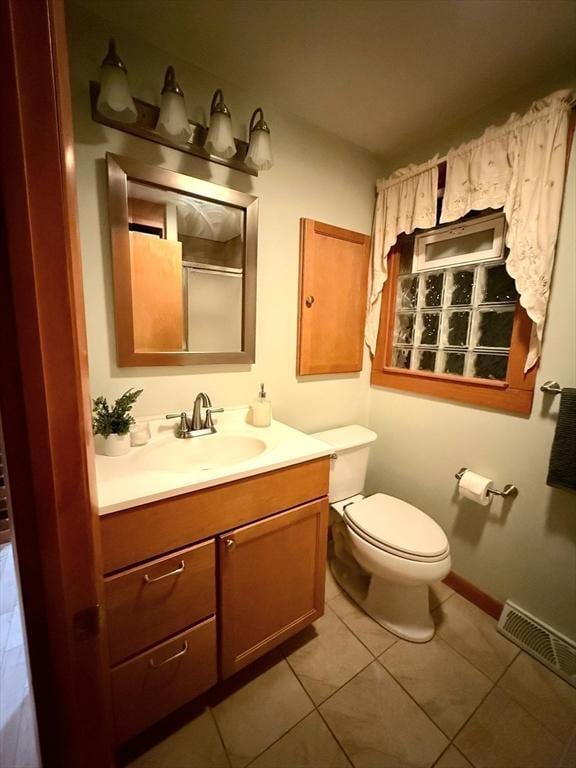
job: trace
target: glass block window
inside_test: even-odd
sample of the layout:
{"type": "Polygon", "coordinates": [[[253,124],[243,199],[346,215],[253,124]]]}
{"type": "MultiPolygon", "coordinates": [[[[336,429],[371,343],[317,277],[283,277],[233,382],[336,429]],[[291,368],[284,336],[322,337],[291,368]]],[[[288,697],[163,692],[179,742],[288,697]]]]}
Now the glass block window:
{"type": "Polygon", "coordinates": [[[493,261],[467,266],[461,266],[411,274],[409,260],[402,260],[399,273],[391,367],[416,371],[425,371],[466,377],[499,380],[506,379],[514,316],[518,295],[503,263],[493,261]]]}

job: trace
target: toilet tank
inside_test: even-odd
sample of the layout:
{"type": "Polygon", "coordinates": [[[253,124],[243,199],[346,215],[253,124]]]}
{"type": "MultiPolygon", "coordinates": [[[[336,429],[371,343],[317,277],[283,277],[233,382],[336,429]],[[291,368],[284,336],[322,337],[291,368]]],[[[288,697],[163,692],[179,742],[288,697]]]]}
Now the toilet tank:
{"type": "Polygon", "coordinates": [[[311,436],[332,446],[336,458],[331,461],[329,488],[329,502],[339,501],[363,492],[370,448],[370,444],[376,440],[377,434],[371,430],[358,425],[352,425],[315,433],[311,436]]]}

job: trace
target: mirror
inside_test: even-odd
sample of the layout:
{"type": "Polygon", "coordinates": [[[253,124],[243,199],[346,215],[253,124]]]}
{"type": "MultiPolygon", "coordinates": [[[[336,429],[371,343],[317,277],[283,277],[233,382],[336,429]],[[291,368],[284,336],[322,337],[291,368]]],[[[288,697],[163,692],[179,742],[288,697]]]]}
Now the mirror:
{"type": "Polygon", "coordinates": [[[124,157],[107,154],[109,204],[113,260],[117,361],[119,366],[208,364],[213,363],[254,363],[255,336],[257,199],[253,196],[124,157]]]}

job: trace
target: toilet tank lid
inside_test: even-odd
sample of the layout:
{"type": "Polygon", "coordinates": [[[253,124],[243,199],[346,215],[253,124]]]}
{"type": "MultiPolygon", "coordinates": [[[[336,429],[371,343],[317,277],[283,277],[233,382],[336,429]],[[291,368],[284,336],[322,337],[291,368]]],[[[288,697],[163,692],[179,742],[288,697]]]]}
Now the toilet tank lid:
{"type": "Polygon", "coordinates": [[[311,436],[328,444],[333,447],[335,451],[346,450],[370,444],[377,439],[377,434],[369,429],[359,425],[351,425],[323,431],[312,434],[311,436]]]}

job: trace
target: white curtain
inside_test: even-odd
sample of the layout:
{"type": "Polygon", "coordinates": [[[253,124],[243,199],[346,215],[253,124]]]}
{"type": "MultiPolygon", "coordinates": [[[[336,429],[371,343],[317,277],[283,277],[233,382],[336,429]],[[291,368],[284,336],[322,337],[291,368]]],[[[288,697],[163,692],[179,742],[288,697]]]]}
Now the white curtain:
{"type": "Polygon", "coordinates": [[[438,158],[436,157],[421,166],[412,165],[397,171],[388,179],[377,181],[377,197],[371,245],[372,279],[366,327],[366,342],[373,354],[375,350],[379,325],[382,289],[387,277],[387,257],[399,234],[404,233],[409,234],[417,228],[428,228],[436,225],[437,186],[438,178],[438,158]]]}
{"type": "Polygon", "coordinates": [[[562,202],[571,96],[570,91],[560,91],[534,103],[525,116],[512,115],[504,126],[488,128],[480,138],[450,151],[447,156],[447,174],[441,219],[442,223],[457,220],[472,210],[503,207],[508,225],[506,243],[510,251],[505,267],[517,286],[521,304],[534,324],[525,370],[529,370],[539,357],[544,327],[562,202]]]}

